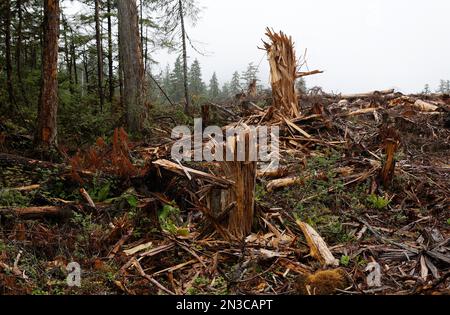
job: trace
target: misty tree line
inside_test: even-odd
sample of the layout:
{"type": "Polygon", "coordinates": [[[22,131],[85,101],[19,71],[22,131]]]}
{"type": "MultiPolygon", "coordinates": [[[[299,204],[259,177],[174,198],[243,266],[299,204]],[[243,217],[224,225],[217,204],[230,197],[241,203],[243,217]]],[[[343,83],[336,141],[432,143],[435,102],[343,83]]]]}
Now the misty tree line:
{"type": "MultiPolygon", "coordinates": [[[[450,80],[445,80],[441,79],[437,91],[436,89],[436,93],[443,94],[450,94],[450,80]]],[[[426,84],[422,93],[428,95],[432,93],[432,91],[429,84],[426,84]]]]}
{"type": "MultiPolygon", "coordinates": [[[[255,81],[260,82],[258,75],[258,68],[253,63],[249,63],[245,71],[240,73],[237,71],[234,72],[230,81],[220,84],[216,73],[214,72],[212,76],[208,79],[203,77],[201,65],[196,58],[188,68],[188,89],[190,98],[194,105],[198,105],[207,100],[214,101],[225,101],[241,93],[246,92],[250,84],[255,81]]],[[[177,103],[182,102],[184,98],[183,91],[183,83],[182,58],[178,57],[172,67],[167,64],[165,70],[153,75],[154,78],[162,89],[164,90],[166,95],[162,93],[157,93],[157,101],[163,103],[167,102],[166,96],[168,96],[171,102],[177,103]]],[[[262,91],[263,87],[259,84],[257,84],[258,89],[262,91]]]]}

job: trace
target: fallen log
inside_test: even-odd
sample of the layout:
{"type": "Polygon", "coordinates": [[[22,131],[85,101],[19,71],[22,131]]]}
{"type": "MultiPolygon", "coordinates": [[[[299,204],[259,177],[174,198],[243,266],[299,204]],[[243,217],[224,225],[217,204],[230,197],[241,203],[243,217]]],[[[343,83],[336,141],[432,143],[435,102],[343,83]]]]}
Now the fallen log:
{"type": "Polygon", "coordinates": [[[346,114],[344,114],[341,116],[348,117],[349,117],[361,115],[372,113],[373,113],[380,109],[381,108],[364,108],[366,109],[361,109],[350,112],[346,114]]]}
{"type": "Polygon", "coordinates": [[[0,208],[0,215],[12,215],[26,220],[31,219],[35,219],[45,217],[70,217],[72,214],[72,209],[67,206],[42,206],[40,207],[13,208],[0,208]]]}
{"type": "Polygon", "coordinates": [[[257,173],[257,177],[260,178],[279,178],[287,175],[288,171],[288,169],[286,168],[277,168],[275,169],[266,170],[258,171],[257,173]]]}
{"type": "Polygon", "coordinates": [[[341,96],[342,99],[352,99],[367,98],[380,95],[383,96],[395,93],[395,89],[388,89],[390,90],[374,91],[373,91],[365,93],[350,94],[344,95],[341,96]]]}
{"type": "Polygon", "coordinates": [[[25,191],[30,191],[39,189],[42,186],[38,184],[34,184],[36,185],[20,186],[22,187],[5,188],[4,190],[24,192],[25,191]]]}
{"type": "Polygon", "coordinates": [[[435,112],[440,108],[437,106],[421,100],[417,100],[413,105],[413,107],[421,111],[426,112],[435,112]]]}
{"type": "MultiPolygon", "coordinates": [[[[0,153],[0,166],[19,165],[28,168],[55,169],[61,172],[68,172],[72,170],[71,166],[64,164],[53,163],[51,162],[32,159],[20,156],[3,153],[0,153]]],[[[91,176],[95,175],[94,173],[86,170],[77,171],[77,172],[87,176],[91,176]]]]}
{"type": "Polygon", "coordinates": [[[0,165],[13,165],[30,166],[44,168],[62,168],[66,167],[65,165],[61,164],[57,164],[50,162],[37,160],[24,157],[20,156],[3,153],[1,153],[0,156],[0,165]]]}
{"type": "Polygon", "coordinates": [[[235,183],[229,180],[200,171],[191,168],[185,167],[176,163],[166,160],[159,160],[152,163],[155,164],[153,165],[163,168],[176,174],[189,177],[198,178],[204,180],[209,183],[221,186],[226,188],[235,183]]]}
{"type": "Polygon", "coordinates": [[[283,178],[270,181],[267,186],[267,190],[268,192],[272,192],[278,189],[279,189],[291,186],[302,183],[304,179],[300,177],[290,177],[288,178],[283,178]]]}

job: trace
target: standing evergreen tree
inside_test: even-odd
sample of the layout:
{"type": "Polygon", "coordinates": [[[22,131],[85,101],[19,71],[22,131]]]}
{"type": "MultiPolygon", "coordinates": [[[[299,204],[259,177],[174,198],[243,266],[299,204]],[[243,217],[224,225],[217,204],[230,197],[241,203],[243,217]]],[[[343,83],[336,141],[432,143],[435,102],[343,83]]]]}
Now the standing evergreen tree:
{"type": "Polygon", "coordinates": [[[43,149],[48,149],[57,144],[57,120],[58,98],[58,45],[60,17],[60,11],[59,0],[44,0],[43,36],[42,67],[41,88],[38,107],[37,130],[35,137],[35,142],[37,146],[43,149]]]}
{"type": "Polygon", "coordinates": [[[450,94],[450,80],[447,80],[445,84],[445,86],[446,94],[450,94]]]}
{"type": "Polygon", "coordinates": [[[205,94],[205,92],[206,88],[204,83],[202,80],[201,68],[198,60],[196,58],[192,64],[189,72],[189,76],[188,79],[191,96],[192,97],[199,97],[205,94]]]}
{"type": "Polygon", "coordinates": [[[437,91],[439,93],[444,94],[448,92],[446,88],[446,81],[442,79],[440,81],[439,87],[437,91]]]}
{"type": "Polygon", "coordinates": [[[103,112],[104,103],[103,80],[103,50],[101,32],[100,8],[100,4],[99,0],[95,0],[95,18],[94,16],[95,22],[96,37],[97,59],[97,85],[99,97],[100,107],[100,111],[103,112]]]}
{"type": "Polygon", "coordinates": [[[195,24],[199,16],[200,10],[195,0],[153,0],[153,8],[161,11],[164,13],[161,19],[161,23],[168,34],[172,34],[175,36],[180,36],[181,50],[183,58],[182,63],[184,89],[185,105],[185,112],[188,113],[190,105],[188,79],[188,70],[187,61],[188,57],[187,50],[187,43],[189,39],[186,29],[186,21],[190,20],[195,24]]]}
{"type": "Polygon", "coordinates": [[[227,99],[231,97],[230,88],[230,84],[228,83],[224,83],[223,87],[222,85],[221,95],[220,95],[223,100],[227,99]]]}
{"type": "Polygon", "coordinates": [[[256,79],[257,83],[259,81],[257,77],[258,72],[258,68],[251,62],[250,64],[249,62],[247,69],[242,73],[241,78],[243,84],[245,88],[248,88],[256,79]]]}
{"type": "Polygon", "coordinates": [[[307,91],[306,83],[304,79],[305,78],[299,78],[296,83],[296,87],[297,91],[301,94],[305,94],[307,91]]]}
{"type": "Polygon", "coordinates": [[[208,93],[211,100],[215,100],[219,97],[220,91],[219,84],[216,73],[214,72],[209,84],[209,89],[208,93]]]}
{"type": "Polygon", "coordinates": [[[429,95],[431,92],[429,84],[426,84],[422,93],[422,94],[427,95],[429,95]]]}
{"type": "Polygon", "coordinates": [[[183,66],[181,58],[182,57],[178,57],[174,65],[174,68],[170,75],[170,85],[169,94],[173,101],[176,102],[180,102],[183,100],[184,96],[184,81],[183,66]]]}
{"type": "Polygon", "coordinates": [[[138,12],[135,0],[117,0],[118,7],[120,48],[121,59],[123,66],[122,68],[124,76],[124,99],[127,115],[127,125],[130,132],[138,132],[142,130],[144,121],[147,117],[148,111],[146,106],[147,100],[146,101],[144,67],[141,46],[141,40],[139,36],[138,25],[138,12]]]}
{"type": "Polygon", "coordinates": [[[170,94],[171,87],[170,74],[170,67],[167,63],[164,73],[162,75],[162,87],[166,93],[170,94]]]}
{"type": "Polygon", "coordinates": [[[238,72],[236,70],[233,75],[230,84],[229,88],[230,90],[230,94],[233,96],[237,94],[242,93],[242,88],[240,84],[240,76],[238,72]]]}

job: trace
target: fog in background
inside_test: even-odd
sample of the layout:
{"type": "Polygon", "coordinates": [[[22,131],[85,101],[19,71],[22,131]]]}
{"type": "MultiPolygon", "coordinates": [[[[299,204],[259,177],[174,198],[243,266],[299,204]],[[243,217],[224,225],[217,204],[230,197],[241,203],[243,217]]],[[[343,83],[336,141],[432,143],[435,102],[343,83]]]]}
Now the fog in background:
{"type": "MultiPolygon", "coordinates": [[[[308,70],[322,69],[326,73],[306,78],[307,87],[321,86],[327,91],[347,93],[394,88],[406,93],[421,92],[427,82],[435,91],[441,79],[450,79],[450,1],[444,0],[421,1],[417,0],[338,0],[198,0],[199,5],[203,8],[200,19],[195,28],[188,22],[187,30],[190,37],[197,42],[197,47],[208,54],[203,57],[189,47],[190,63],[197,57],[202,67],[204,82],[208,83],[212,74],[215,70],[221,83],[230,80],[233,71],[244,71],[250,61],[260,66],[259,77],[263,85],[269,85],[269,67],[263,51],[256,48],[262,46],[266,26],[280,30],[292,36],[296,45],[297,57],[301,57],[307,48],[308,70]]],[[[165,50],[151,56],[160,63],[152,68],[153,72],[160,72],[168,63],[172,66],[177,54],[169,55],[165,50]]],[[[79,11],[80,7],[76,2],[64,1],[63,5],[73,12],[79,11]]]]}

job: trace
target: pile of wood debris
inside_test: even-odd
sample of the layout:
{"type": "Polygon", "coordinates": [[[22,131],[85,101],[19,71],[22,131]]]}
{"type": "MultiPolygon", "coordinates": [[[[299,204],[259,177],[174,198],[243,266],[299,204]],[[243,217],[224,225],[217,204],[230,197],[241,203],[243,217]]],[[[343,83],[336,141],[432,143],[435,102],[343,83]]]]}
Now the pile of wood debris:
{"type": "MultiPolygon", "coordinates": [[[[13,232],[2,228],[2,238],[18,236],[17,228],[25,220],[53,216],[66,217],[73,213],[93,213],[108,221],[108,229],[101,235],[90,235],[89,239],[99,245],[95,263],[119,265],[111,282],[116,291],[128,294],[155,293],[166,294],[373,294],[448,294],[450,271],[450,125],[450,98],[446,95],[405,95],[391,90],[349,95],[329,95],[317,89],[299,97],[293,85],[298,77],[320,73],[316,71],[305,73],[298,72],[292,40],[282,33],[278,34],[268,30],[269,43],[265,43],[270,62],[273,94],[269,107],[259,106],[253,93],[232,104],[215,105],[203,110],[204,120],[214,111],[233,118],[237,124],[279,126],[281,130],[280,144],[281,166],[278,170],[257,170],[257,164],[247,161],[231,163],[191,163],[185,166],[179,161],[170,161],[171,138],[156,147],[136,147],[130,154],[145,161],[145,171],[127,180],[137,199],[128,203],[145,218],[145,236],[136,233],[142,226],[125,216],[111,217],[118,204],[94,202],[85,189],[79,190],[84,202],[69,202],[53,199],[53,204],[22,208],[5,206],[0,213],[15,217],[13,232]],[[322,222],[325,216],[335,221],[322,222]],[[330,225],[334,227],[333,233],[328,233],[330,225]]],[[[46,168],[46,163],[0,154],[0,164],[46,168]]],[[[25,278],[18,255],[14,264],[4,262],[8,257],[4,254],[0,259],[0,272],[9,271],[17,278],[25,278]]],[[[70,166],[52,165],[58,174],[70,174],[70,166]]],[[[36,190],[37,185],[14,188],[19,191],[36,190]]],[[[28,232],[23,232],[22,241],[28,241],[28,232]]],[[[88,170],[79,176],[91,177],[88,170]]]]}

